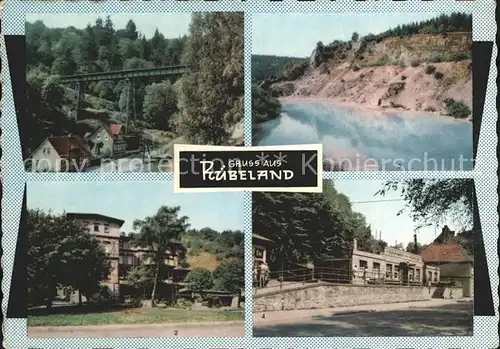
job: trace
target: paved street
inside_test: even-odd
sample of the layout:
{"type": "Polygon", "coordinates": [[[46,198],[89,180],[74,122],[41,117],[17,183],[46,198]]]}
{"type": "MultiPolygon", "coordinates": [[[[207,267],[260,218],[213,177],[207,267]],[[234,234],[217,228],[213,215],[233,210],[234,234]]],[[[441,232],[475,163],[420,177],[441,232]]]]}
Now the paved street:
{"type": "MultiPolygon", "coordinates": [[[[144,162],[141,154],[129,157],[117,159],[98,166],[94,166],[86,168],[84,172],[158,172],[158,164],[151,162],[144,162]]],[[[165,160],[162,164],[162,171],[168,172],[172,170],[172,162],[165,160]]]]}
{"type": "Polygon", "coordinates": [[[380,305],[348,307],[344,308],[287,311],[267,312],[264,319],[261,312],[254,314],[254,337],[271,337],[314,336],[319,337],[362,336],[472,336],[473,324],[473,305],[471,301],[461,301],[436,299],[429,301],[380,305]]]}
{"type": "Polygon", "coordinates": [[[35,338],[137,338],[149,338],[160,337],[164,338],[171,337],[240,337],[244,336],[244,323],[242,322],[225,322],[202,324],[151,324],[129,325],[111,325],[89,326],[72,326],[50,327],[28,327],[28,337],[35,338]]]}

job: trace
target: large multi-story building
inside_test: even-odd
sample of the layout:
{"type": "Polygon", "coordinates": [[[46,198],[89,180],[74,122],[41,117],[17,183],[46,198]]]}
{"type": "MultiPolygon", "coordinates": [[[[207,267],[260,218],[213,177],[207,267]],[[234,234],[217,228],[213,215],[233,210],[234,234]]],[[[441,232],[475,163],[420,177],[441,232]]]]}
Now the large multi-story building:
{"type": "Polygon", "coordinates": [[[96,237],[102,245],[106,253],[106,258],[110,261],[111,270],[108,278],[109,279],[102,283],[109,288],[110,296],[114,298],[119,296],[119,273],[120,243],[121,228],[124,224],[124,220],[119,219],[99,214],[87,213],[67,213],[66,217],[70,219],[75,219],[82,223],[86,232],[96,237]]]}
{"type": "MultiPolygon", "coordinates": [[[[110,298],[115,299],[120,299],[120,286],[129,286],[125,280],[128,272],[132,267],[143,265],[153,265],[153,251],[147,248],[135,246],[130,243],[130,237],[120,232],[125,220],[119,219],[99,214],[89,213],[66,213],[67,218],[76,220],[82,223],[86,232],[96,237],[103,247],[106,253],[106,258],[110,261],[111,270],[108,279],[101,284],[107,286],[110,298]]],[[[178,257],[169,251],[165,251],[163,257],[166,267],[166,274],[162,281],[168,284],[174,284],[181,286],[184,278],[190,269],[180,267],[178,257]]],[[[70,297],[66,293],[65,297],[70,297]]]]}

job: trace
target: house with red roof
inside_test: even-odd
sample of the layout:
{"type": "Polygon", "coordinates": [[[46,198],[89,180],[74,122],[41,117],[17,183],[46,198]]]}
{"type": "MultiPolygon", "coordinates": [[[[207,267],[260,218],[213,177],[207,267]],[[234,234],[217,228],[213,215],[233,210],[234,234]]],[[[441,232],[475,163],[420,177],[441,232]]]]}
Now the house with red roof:
{"type": "Polygon", "coordinates": [[[456,243],[450,242],[436,243],[436,242],[429,245],[422,251],[421,255],[423,260],[426,265],[431,265],[439,267],[441,281],[453,281],[462,285],[463,293],[464,297],[473,297],[473,283],[474,269],[473,260],[468,254],[463,247],[456,243]]]}
{"type": "Polygon", "coordinates": [[[90,164],[91,153],[88,147],[82,139],[75,135],[70,134],[63,136],[55,136],[47,137],[32,153],[30,157],[32,169],[38,172],[54,172],[81,171],[90,164]]]}
{"type": "Polygon", "coordinates": [[[90,145],[92,156],[96,158],[114,158],[124,154],[127,148],[124,138],[124,127],[120,124],[112,124],[108,125],[100,124],[94,131],[85,137],[86,142],[90,145]]]}

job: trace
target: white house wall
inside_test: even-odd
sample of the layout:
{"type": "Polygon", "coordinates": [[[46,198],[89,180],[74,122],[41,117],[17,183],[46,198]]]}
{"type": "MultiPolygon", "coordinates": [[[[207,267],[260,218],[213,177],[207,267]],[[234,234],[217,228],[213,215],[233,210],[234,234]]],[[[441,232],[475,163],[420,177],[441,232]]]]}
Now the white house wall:
{"type": "Polygon", "coordinates": [[[50,142],[46,139],[32,155],[32,168],[38,172],[59,172],[61,168],[61,158],[55,149],[50,142]]]}

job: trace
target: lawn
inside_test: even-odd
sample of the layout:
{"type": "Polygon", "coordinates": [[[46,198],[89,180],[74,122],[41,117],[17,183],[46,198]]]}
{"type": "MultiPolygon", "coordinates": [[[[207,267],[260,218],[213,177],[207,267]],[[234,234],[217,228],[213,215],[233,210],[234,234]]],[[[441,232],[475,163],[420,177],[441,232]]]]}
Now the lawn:
{"type": "Polygon", "coordinates": [[[232,321],[243,321],[244,317],[243,312],[208,310],[194,310],[163,308],[135,308],[122,310],[65,314],[60,312],[57,314],[28,316],[27,322],[28,326],[73,326],[96,325],[119,324],[160,323],[186,323],[209,322],[232,321]]]}

